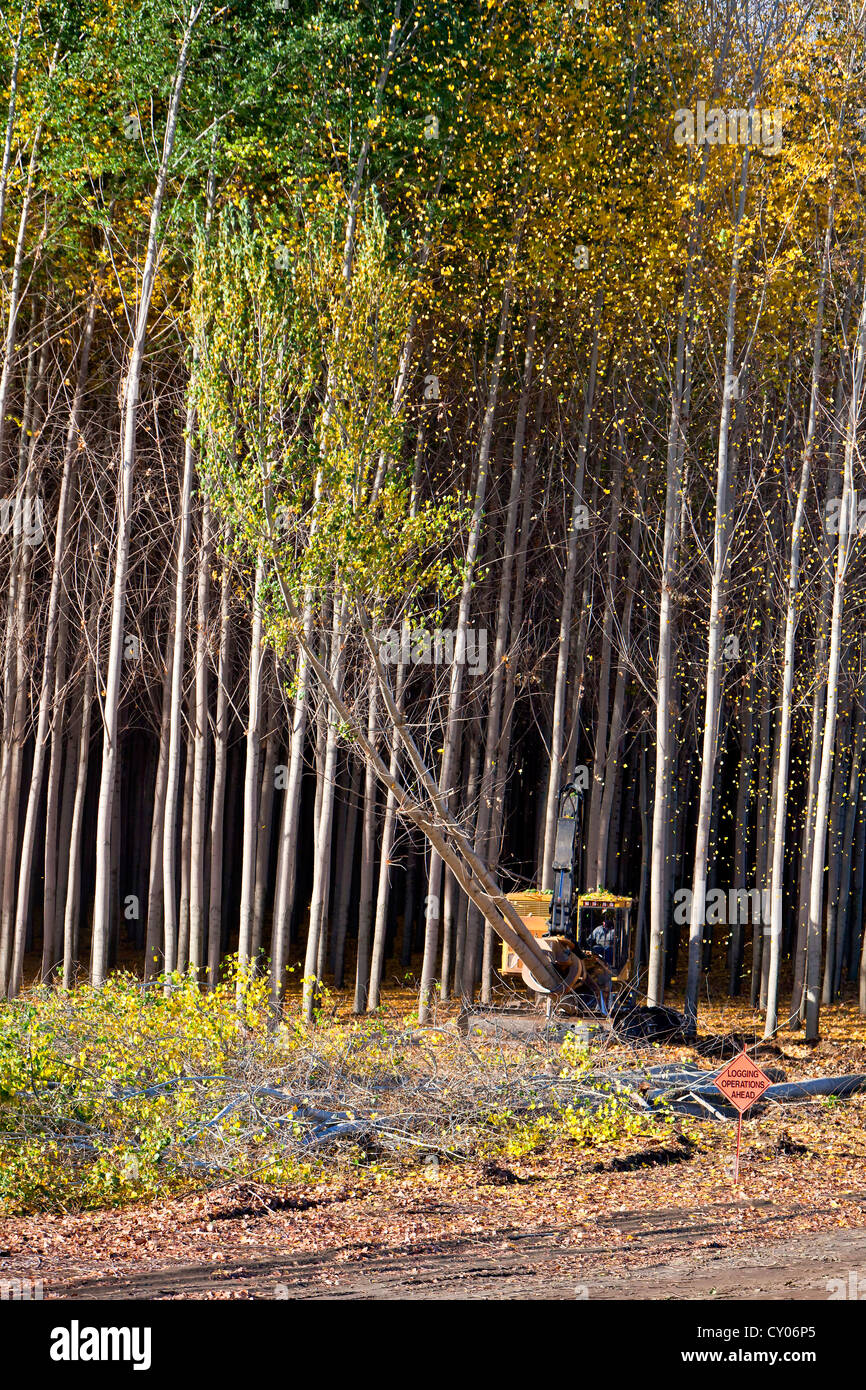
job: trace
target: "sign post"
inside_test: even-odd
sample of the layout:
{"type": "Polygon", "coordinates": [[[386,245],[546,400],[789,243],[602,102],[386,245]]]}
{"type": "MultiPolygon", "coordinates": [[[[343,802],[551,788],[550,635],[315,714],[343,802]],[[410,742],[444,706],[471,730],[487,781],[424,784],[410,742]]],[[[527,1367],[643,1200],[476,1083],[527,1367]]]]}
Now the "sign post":
{"type": "Polygon", "coordinates": [[[772,1083],[770,1079],[747,1054],[744,1050],[727,1064],[715,1079],[715,1085],[725,1097],[738,1111],[736,1154],[733,1180],[735,1184],[738,1180],[742,1121],[743,1114],[764,1092],[772,1083]]]}

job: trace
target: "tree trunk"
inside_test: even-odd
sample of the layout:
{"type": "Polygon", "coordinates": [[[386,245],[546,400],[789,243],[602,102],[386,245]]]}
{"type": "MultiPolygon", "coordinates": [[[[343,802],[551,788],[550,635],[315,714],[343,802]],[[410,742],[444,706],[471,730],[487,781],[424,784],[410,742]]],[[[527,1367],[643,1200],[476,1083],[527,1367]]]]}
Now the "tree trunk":
{"type": "Polygon", "coordinates": [[[852,388],[846,431],[838,541],[836,550],[825,712],[820,770],[816,799],[815,826],[810,879],[810,893],[806,972],[806,1041],[817,1041],[819,1034],[821,943],[821,921],[824,881],[824,867],[841,660],[842,618],[848,564],[856,532],[853,522],[854,494],[854,453],[856,448],[861,407],[864,360],[866,356],[866,293],[864,293],[852,357],[852,388]]]}
{"type": "Polygon", "coordinates": [[[729,485],[729,440],[733,414],[734,386],[734,342],[740,255],[740,230],[744,215],[751,147],[746,144],[742,157],[739,199],[734,232],[734,245],[728,299],[724,369],[724,391],[719,432],[714,540],[701,775],[689,939],[688,971],[684,1006],[686,1035],[695,1034],[706,906],[707,868],[714,773],[718,746],[718,730],[721,696],[722,647],[734,504],[729,485]]]}
{"type": "MultiPolygon", "coordinates": [[[[329,708],[328,713],[321,806],[316,833],[313,884],[303,983],[303,1016],[307,1022],[312,1022],[320,991],[326,953],[326,936],[331,867],[333,816],[338,740],[338,721],[334,710],[329,708]]],[[[335,593],[332,632],[330,678],[335,690],[341,691],[343,666],[343,638],[347,600],[335,593]]]]}
{"type": "MultiPolygon", "coordinates": [[[[518,240],[516,231],[512,241],[500,311],[497,342],[491,367],[489,388],[481,434],[473,508],[464,562],[464,575],[459,604],[439,783],[440,791],[446,798],[450,796],[456,770],[461,730],[459,715],[462,698],[467,631],[484,513],[494,426],[510,311],[511,295],[518,240]]],[[[419,996],[419,1023],[425,1024],[429,1016],[438,950],[439,922],[439,895],[442,875],[439,856],[431,850],[430,883],[425,926],[425,940],[419,996]]]]}
{"type": "Polygon", "coordinates": [[[841,878],[841,855],[844,814],[844,797],[849,775],[848,760],[851,732],[851,715],[846,711],[838,724],[834,768],[828,842],[828,877],[826,907],[826,943],[822,989],[822,1003],[829,1005],[834,1002],[835,994],[834,986],[836,958],[839,947],[838,928],[838,913],[841,878]]]}
{"type": "Polygon", "coordinates": [[[162,152],[151,207],[150,224],[128,370],[123,390],[122,443],[117,501],[117,523],[109,653],[103,709],[103,746],[96,830],[96,870],[92,942],[92,984],[102,986],[107,975],[110,929],[110,879],[113,803],[118,747],[121,663],[123,658],[127,576],[129,564],[138,407],[148,319],[158,260],[158,228],[173,149],[193,28],[201,9],[194,0],[187,11],[181,45],[168,104],[162,152]]]}
{"type": "MultiPolygon", "coordinates": [[[[282,809],[272,932],[271,967],[272,1009],[276,1017],[281,1009],[296,893],[298,833],[309,700],[309,669],[305,651],[299,649],[295,681],[295,694],[288,773],[282,809]]],[[[311,598],[308,594],[305,605],[304,630],[307,642],[312,639],[312,613],[311,598]]]]}
{"type": "Polygon", "coordinates": [[[252,960],[259,968],[263,936],[263,926],[268,890],[272,833],[272,821],[275,785],[275,773],[280,741],[277,723],[278,700],[273,697],[269,700],[266,722],[265,752],[259,806],[252,944],[252,960]]]}
{"type": "Polygon", "coordinates": [[[629,666],[629,648],[633,608],[636,591],[640,538],[640,522],[636,517],[633,522],[629,541],[630,555],[625,604],[622,626],[622,645],[619,656],[603,780],[603,792],[599,813],[596,856],[596,886],[604,886],[605,878],[603,870],[607,863],[609,839],[614,793],[620,773],[619,762],[625,719],[626,686],[629,666]]]}
{"type": "Polygon", "coordinates": [[[564,727],[570,650],[571,622],[579,549],[579,536],[585,531],[583,513],[584,476],[594,399],[599,350],[601,299],[597,299],[588,376],[584,399],[584,409],[573,484],[573,501],[566,550],[566,560],[560,616],[550,744],[550,763],[545,802],[541,886],[544,891],[553,890],[553,851],[559,794],[563,770],[564,727]]]}
{"type": "MultiPolygon", "coordinates": [[[[16,508],[13,526],[13,549],[10,574],[8,639],[12,643],[7,658],[12,676],[11,719],[6,767],[7,771],[6,798],[4,809],[5,846],[0,924],[0,987],[11,999],[19,990],[23,966],[24,928],[17,930],[16,894],[21,771],[25,747],[29,688],[26,632],[28,604],[33,565],[32,544],[24,531],[23,520],[28,505],[32,505],[35,443],[40,431],[40,408],[42,404],[47,354],[47,334],[43,325],[43,341],[35,373],[31,372],[36,348],[31,352],[19,450],[17,499],[25,504],[16,508]]],[[[30,876],[28,867],[28,908],[29,904],[30,876]]],[[[33,848],[31,824],[31,866],[33,848]]]]}
{"type": "Polygon", "coordinates": [[[193,720],[192,736],[193,756],[190,863],[189,935],[189,966],[194,979],[199,982],[205,964],[206,948],[206,919],[205,868],[207,844],[208,728],[209,681],[207,637],[209,598],[209,580],[212,555],[210,508],[206,500],[202,509],[201,532],[198,561],[195,658],[195,688],[192,700],[193,720]]]}
{"type": "Polygon", "coordinates": [[[841,990],[843,966],[850,958],[849,934],[856,931],[859,940],[859,923],[855,926],[849,909],[851,905],[852,859],[855,834],[855,826],[861,783],[861,768],[866,732],[866,717],[862,706],[858,705],[856,716],[857,723],[856,734],[850,767],[840,854],[840,876],[836,930],[837,945],[832,984],[832,996],[837,998],[841,990]]]}
{"type": "Polygon", "coordinates": [[[675,757],[673,729],[675,664],[674,637],[675,614],[673,592],[679,561],[680,520],[685,503],[683,475],[693,336],[693,285],[703,228],[704,193],[710,150],[706,145],[703,153],[689,233],[673,375],[667,447],[666,483],[660,585],[659,628],[656,663],[656,747],[650,880],[650,942],[646,1001],[651,1006],[661,1005],[664,999],[667,913],[668,909],[671,769],[675,757]]]}
{"type": "Polygon", "coordinates": [[[361,788],[361,763],[352,756],[349,784],[346,795],[346,803],[334,910],[333,965],[335,988],[340,989],[344,988],[346,943],[355,857],[361,788]]]}
{"type": "MultiPolygon", "coordinates": [[[[80,717],[77,721],[77,747],[75,793],[69,847],[69,869],[64,916],[64,942],[63,987],[69,989],[75,984],[79,953],[81,902],[81,856],[84,822],[84,810],[90,742],[90,718],[94,684],[94,668],[92,662],[85,652],[86,670],[80,717]]],[[[70,758],[76,741],[74,736],[70,741],[70,758]]]]}
{"type": "MultiPolygon", "coordinates": [[[[374,877],[377,781],[372,763],[368,759],[365,776],[358,916],[358,937],[355,991],[353,1009],[356,1014],[365,1013],[367,1006],[370,966],[373,885],[374,877]]],[[[377,738],[377,687],[375,679],[371,678],[368,695],[367,741],[375,749],[377,738]]]]}
{"type": "Polygon", "coordinates": [[[242,869],[238,956],[239,975],[237,984],[240,995],[244,987],[243,973],[251,964],[259,792],[259,762],[262,713],[261,709],[263,652],[263,612],[264,558],[259,554],[256,568],[253,600],[254,604],[248,668],[248,712],[243,811],[243,837],[241,855],[242,869]]]}
{"type": "MultiPolygon", "coordinates": [[[[748,852],[752,781],[754,760],[754,706],[757,693],[756,672],[753,664],[748,688],[743,684],[740,699],[740,750],[735,821],[734,881],[737,887],[748,887],[748,852]]],[[[744,930],[738,913],[730,928],[729,957],[729,992],[731,997],[738,997],[741,991],[744,950],[744,930]]]]}
{"type": "MultiPolygon", "coordinates": [[[[392,863],[391,859],[396,827],[396,797],[390,789],[387,796],[380,845],[379,871],[367,1007],[372,1010],[378,1008],[380,1001],[380,993],[385,949],[392,863]]],[[[392,730],[389,773],[395,782],[399,775],[399,741],[397,730],[392,730]]],[[[398,668],[396,694],[398,703],[402,706],[406,671],[403,665],[398,668]]]]}
{"type": "Polygon", "coordinates": [[[190,896],[191,813],[192,803],[192,790],[194,766],[194,752],[191,740],[187,737],[185,751],[185,764],[182,797],[180,882],[180,891],[178,911],[178,947],[176,968],[180,974],[186,974],[189,962],[190,896]]]}
{"type": "MultiPolygon", "coordinates": [[[[506,682],[510,607],[515,545],[523,474],[523,458],[528,410],[532,385],[538,313],[533,308],[528,319],[522,379],[514,435],[509,493],[502,540],[502,556],[493,659],[479,802],[474,841],[475,851],[488,863],[490,858],[490,833],[493,821],[496,774],[506,682]]],[[[484,952],[482,972],[482,995],[489,998],[492,981],[493,934],[487,928],[484,933],[484,952]]],[[[466,924],[473,974],[480,928],[480,918],[474,908],[467,907],[466,924]]],[[[446,982],[443,969],[443,989],[446,982]]]]}
{"type": "MultiPolygon", "coordinates": [[[[79,420],[88,367],[96,309],[96,297],[91,297],[83,332],[79,358],[78,378],[67,429],[55,534],[55,543],[47,615],[41,689],[32,768],[21,848],[15,927],[15,937],[10,986],[11,993],[16,994],[21,987],[25,941],[30,911],[31,884],[36,832],[55,678],[61,593],[64,576],[67,524],[74,481],[73,462],[77,453],[79,420]]],[[[53,956],[54,917],[50,923],[44,922],[44,935],[53,956]]],[[[46,842],[46,859],[53,854],[46,842]]]]}
{"type": "Polygon", "coordinates": [[[220,591],[219,649],[217,673],[217,693],[214,728],[214,774],[211,805],[207,956],[207,985],[212,990],[218,983],[222,936],[222,899],[225,802],[230,711],[229,686],[231,663],[231,624],[230,609],[231,587],[231,564],[227,553],[228,531],[226,527],[220,591]]]}

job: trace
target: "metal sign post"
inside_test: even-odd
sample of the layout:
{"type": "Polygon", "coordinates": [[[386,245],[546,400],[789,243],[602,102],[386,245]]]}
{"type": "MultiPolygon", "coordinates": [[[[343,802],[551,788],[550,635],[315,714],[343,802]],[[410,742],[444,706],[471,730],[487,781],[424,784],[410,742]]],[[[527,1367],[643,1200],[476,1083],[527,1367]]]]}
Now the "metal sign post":
{"type": "Polygon", "coordinates": [[[733,1181],[737,1184],[739,1171],[742,1119],[744,1114],[772,1083],[770,1079],[744,1051],[729,1062],[717,1077],[714,1084],[738,1112],[736,1152],[733,1181]]]}

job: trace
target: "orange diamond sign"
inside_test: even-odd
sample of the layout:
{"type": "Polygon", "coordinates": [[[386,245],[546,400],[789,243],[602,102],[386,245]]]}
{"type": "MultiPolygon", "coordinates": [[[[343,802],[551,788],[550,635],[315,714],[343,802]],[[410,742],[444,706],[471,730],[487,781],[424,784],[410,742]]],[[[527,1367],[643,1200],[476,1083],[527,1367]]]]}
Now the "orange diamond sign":
{"type": "Polygon", "coordinates": [[[756,1063],[744,1051],[731,1060],[715,1079],[715,1085],[732,1105],[742,1114],[762,1095],[772,1082],[756,1063]]]}

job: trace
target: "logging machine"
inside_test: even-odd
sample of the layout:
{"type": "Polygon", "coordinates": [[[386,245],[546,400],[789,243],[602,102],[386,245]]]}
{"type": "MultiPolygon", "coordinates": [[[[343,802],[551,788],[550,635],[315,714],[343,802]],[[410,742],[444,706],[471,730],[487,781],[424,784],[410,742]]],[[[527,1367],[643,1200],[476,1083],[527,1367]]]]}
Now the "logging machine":
{"type": "MultiPolygon", "coordinates": [[[[575,784],[568,784],[560,791],[552,867],[553,881],[552,895],[537,892],[508,895],[518,912],[564,982],[558,997],[571,999],[579,1010],[606,1017],[616,1005],[615,987],[623,985],[628,974],[633,899],[602,891],[579,894],[576,887],[579,875],[583,791],[575,784]]],[[[513,949],[503,944],[502,975],[521,976],[525,984],[541,995],[551,995],[513,949]]]]}

